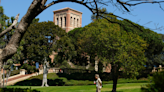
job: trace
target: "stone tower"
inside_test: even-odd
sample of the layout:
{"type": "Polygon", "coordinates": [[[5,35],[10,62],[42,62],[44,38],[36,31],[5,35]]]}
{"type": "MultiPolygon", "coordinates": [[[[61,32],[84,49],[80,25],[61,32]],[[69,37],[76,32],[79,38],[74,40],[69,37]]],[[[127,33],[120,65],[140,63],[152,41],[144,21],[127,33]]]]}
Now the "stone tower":
{"type": "Polygon", "coordinates": [[[54,21],[55,25],[59,25],[59,27],[64,28],[62,29],[66,30],[66,32],[68,32],[73,29],[79,27],[83,26],[82,25],[82,12],[72,9],[68,7],[65,8],[53,11],[54,14],[53,19],[53,23],[54,21]]]}

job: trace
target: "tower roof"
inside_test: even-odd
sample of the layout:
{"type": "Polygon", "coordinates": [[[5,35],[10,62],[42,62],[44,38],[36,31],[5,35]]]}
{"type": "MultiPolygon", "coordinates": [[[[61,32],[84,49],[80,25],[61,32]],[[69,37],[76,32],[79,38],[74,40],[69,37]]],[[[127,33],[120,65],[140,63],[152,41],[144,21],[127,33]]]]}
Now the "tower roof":
{"type": "Polygon", "coordinates": [[[78,11],[68,7],[65,8],[64,8],[57,10],[53,11],[54,13],[59,11],[66,10],[71,10],[82,14],[82,12],[78,11]]]}

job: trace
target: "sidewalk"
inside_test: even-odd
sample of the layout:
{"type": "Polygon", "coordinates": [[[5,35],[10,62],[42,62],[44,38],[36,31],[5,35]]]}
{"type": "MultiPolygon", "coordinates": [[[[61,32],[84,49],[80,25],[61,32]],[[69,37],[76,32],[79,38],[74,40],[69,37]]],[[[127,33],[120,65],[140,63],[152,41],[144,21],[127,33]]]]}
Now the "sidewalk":
{"type": "MultiPolygon", "coordinates": [[[[14,77],[8,79],[7,85],[13,85],[18,82],[21,81],[25,80],[33,76],[36,76],[36,73],[31,74],[21,75],[22,74],[17,75],[14,77]]],[[[6,80],[4,81],[6,82],[6,80]]],[[[6,85],[6,83],[4,84],[6,85]]]]}

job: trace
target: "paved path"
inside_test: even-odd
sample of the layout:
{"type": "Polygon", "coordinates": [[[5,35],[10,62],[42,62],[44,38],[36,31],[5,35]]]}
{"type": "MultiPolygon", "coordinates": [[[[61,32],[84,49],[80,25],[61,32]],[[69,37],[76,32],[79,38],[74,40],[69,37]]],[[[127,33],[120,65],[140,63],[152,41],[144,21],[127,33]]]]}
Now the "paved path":
{"type": "MultiPolygon", "coordinates": [[[[18,79],[23,78],[21,77],[25,77],[33,74],[27,74],[25,75],[20,75],[16,77],[8,79],[8,82],[18,79]]],[[[6,80],[5,81],[6,83],[6,80]]]]}
{"type": "MultiPolygon", "coordinates": [[[[8,79],[7,85],[13,85],[18,82],[21,81],[25,80],[33,76],[37,76],[36,75],[35,73],[31,74],[21,75],[16,75],[16,76],[8,79]]],[[[6,82],[6,80],[4,81],[6,82]]],[[[6,85],[6,83],[4,84],[6,85]]]]}

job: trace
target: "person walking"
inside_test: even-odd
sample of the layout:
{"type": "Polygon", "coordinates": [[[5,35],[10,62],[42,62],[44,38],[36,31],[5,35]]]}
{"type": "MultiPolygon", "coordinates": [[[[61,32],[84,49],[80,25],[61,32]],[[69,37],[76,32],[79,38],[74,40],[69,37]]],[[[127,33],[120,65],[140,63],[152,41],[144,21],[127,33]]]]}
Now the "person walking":
{"type": "Polygon", "coordinates": [[[96,84],[96,92],[101,92],[102,84],[102,82],[98,74],[95,74],[95,77],[96,81],[94,81],[94,84],[96,84]]]}

